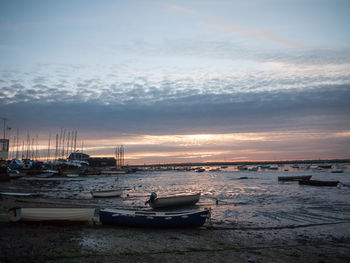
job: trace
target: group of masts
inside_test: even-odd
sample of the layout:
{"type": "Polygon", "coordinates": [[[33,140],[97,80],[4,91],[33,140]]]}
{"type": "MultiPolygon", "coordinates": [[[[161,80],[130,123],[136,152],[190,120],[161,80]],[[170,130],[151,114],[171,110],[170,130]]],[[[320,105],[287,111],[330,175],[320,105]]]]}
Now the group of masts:
{"type": "MultiPolygon", "coordinates": [[[[10,158],[22,159],[43,160],[50,161],[68,157],[70,153],[77,151],[77,130],[69,131],[65,128],[61,128],[59,133],[56,133],[55,138],[56,139],[55,146],[54,155],[51,148],[51,132],[48,138],[47,148],[41,142],[39,145],[39,136],[36,134],[35,136],[31,136],[29,130],[27,130],[26,139],[20,139],[20,133],[18,128],[16,133],[13,137],[13,142],[10,146],[10,158]]],[[[4,136],[11,136],[4,133],[4,136]]],[[[82,145],[83,148],[83,142],[82,145]]]]}

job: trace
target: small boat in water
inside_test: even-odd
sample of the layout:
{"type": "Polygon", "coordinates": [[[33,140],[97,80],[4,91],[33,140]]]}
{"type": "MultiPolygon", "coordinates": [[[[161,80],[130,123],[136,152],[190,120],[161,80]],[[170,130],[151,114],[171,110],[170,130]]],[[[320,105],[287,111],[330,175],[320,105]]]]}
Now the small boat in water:
{"type": "Polygon", "coordinates": [[[113,197],[117,197],[121,196],[122,192],[122,190],[120,189],[116,189],[114,190],[105,190],[95,191],[91,191],[91,195],[96,198],[104,198],[113,197]]]}
{"type": "Polygon", "coordinates": [[[299,181],[299,184],[304,185],[321,186],[337,186],[339,183],[339,181],[327,181],[311,180],[303,180],[299,181]]]}
{"type": "Polygon", "coordinates": [[[210,217],[210,211],[207,209],[198,211],[166,212],[142,211],[129,210],[109,209],[101,209],[99,213],[101,223],[106,224],[113,224],[125,226],[136,227],[166,228],[175,228],[196,227],[200,227],[205,223],[206,219],[210,217]]]}
{"type": "Polygon", "coordinates": [[[55,207],[43,208],[39,207],[35,208],[20,208],[16,207],[9,210],[8,215],[9,219],[13,222],[22,221],[49,221],[58,222],[62,221],[73,222],[86,222],[91,221],[93,217],[95,212],[95,208],[85,208],[63,207],[55,207]]]}
{"type": "Polygon", "coordinates": [[[200,198],[201,193],[191,194],[180,195],[176,195],[164,197],[157,197],[157,194],[153,191],[150,197],[150,199],[144,204],[148,204],[153,208],[160,208],[176,206],[192,205],[198,202],[200,198]]]}
{"type": "Polygon", "coordinates": [[[278,177],[278,181],[295,181],[306,180],[310,180],[312,176],[313,175],[303,175],[301,176],[280,176],[278,177]]]}

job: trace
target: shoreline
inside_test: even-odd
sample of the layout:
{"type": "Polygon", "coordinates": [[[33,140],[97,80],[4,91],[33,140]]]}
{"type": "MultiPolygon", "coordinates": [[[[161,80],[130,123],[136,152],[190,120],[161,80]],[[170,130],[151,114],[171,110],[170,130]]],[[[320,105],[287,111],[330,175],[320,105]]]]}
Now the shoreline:
{"type": "MultiPolygon", "coordinates": [[[[127,262],[278,262],[308,262],[312,263],[331,262],[350,262],[350,221],[338,222],[330,224],[309,225],[289,227],[247,227],[238,223],[230,226],[214,223],[213,227],[208,229],[204,227],[191,229],[161,229],[133,228],[95,224],[56,224],[37,222],[27,223],[23,222],[13,223],[8,222],[6,212],[8,207],[24,205],[22,201],[14,198],[1,198],[0,230],[2,234],[0,238],[0,262],[127,262]]],[[[33,200],[27,200],[24,206],[37,205],[33,200]]]]}

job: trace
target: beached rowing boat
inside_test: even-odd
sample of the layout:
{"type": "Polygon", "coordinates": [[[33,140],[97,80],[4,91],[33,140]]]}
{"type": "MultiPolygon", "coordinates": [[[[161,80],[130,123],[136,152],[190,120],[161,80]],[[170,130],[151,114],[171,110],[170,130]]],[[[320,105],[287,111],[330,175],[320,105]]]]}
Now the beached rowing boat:
{"type": "Polygon", "coordinates": [[[321,186],[337,186],[339,183],[339,181],[327,181],[311,180],[303,180],[299,181],[299,184],[304,185],[321,186]]]}
{"type": "Polygon", "coordinates": [[[192,205],[198,202],[200,198],[201,193],[191,194],[180,195],[176,195],[164,197],[157,197],[156,193],[152,192],[150,198],[146,203],[147,205],[147,203],[153,208],[160,208],[176,206],[192,205]]]}
{"type": "Polygon", "coordinates": [[[13,222],[22,221],[59,221],[80,222],[91,221],[93,217],[95,212],[95,208],[89,208],[55,207],[43,208],[39,207],[35,208],[20,208],[16,207],[9,210],[8,215],[9,219],[13,222]]]}
{"type": "Polygon", "coordinates": [[[278,181],[295,181],[306,180],[310,180],[312,176],[313,175],[303,175],[301,176],[280,176],[278,177],[278,181]]]}
{"type": "Polygon", "coordinates": [[[175,228],[196,227],[200,227],[205,223],[206,219],[210,217],[210,211],[207,209],[198,211],[166,212],[142,211],[129,210],[109,209],[103,209],[99,211],[100,221],[104,224],[113,224],[125,226],[138,227],[166,228],[175,228]]]}
{"type": "Polygon", "coordinates": [[[107,190],[95,191],[91,191],[92,196],[96,198],[96,197],[99,198],[116,197],[122,196],[121,195],[123,191],[120,189],[116,189],[118,190],[107,190]]]}

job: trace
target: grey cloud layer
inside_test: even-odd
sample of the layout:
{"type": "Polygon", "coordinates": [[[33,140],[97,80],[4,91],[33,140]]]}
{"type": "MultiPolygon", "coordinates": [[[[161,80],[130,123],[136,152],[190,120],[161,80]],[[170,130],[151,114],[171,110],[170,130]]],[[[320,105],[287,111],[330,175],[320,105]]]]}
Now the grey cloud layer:
{"type": "MultiPolygon", "coordinates": [[[[313,129],[346,130],[350,129],[349,117],[350,111],[350,85],[330,85],[302,90],[292,89],[276,91],[268,91],[234,92],[230,94],[197,93],[183,93],[172,95],[170,91],[151,89],[147,92],[139,86],[125,93],[119,92],[112,93],[108,91],[96,92],[87,89],[79,92],[91,92],[81,97],[78,92],[73,96],[59,89],[50,88],[52,94],[48,95],[46,90],[39,91],[34,89],[28,89],[23,92],[17,92],[15,102],[6,105],[3,98],[0,107],[1,112],[11,119],[13,124],[20,127],[32,129],[50,127],[78,127],[82,129],[93,131],[112,130],[118,133],[151,133],[155,134],[170,133],[194,133],[209,132],[213,133],[228,132],[261,131],[288,129],[313,129]],[[151,98],[158,96],[163,98],[151,103],[151,98]],[[127,98],[121,101],[113,96],[123,96],[127,98]],[[113,100],[117,103],[104,103],[113,100]],[[47,94],[43,98],[41,93],[47,94]],[[101,100],[101,95],[106,100],[101,100]],[[97,92],[100,96],[95,96],[97,92]]],[[[21,89],[18,85],[13,88],[21,89]]]]}

